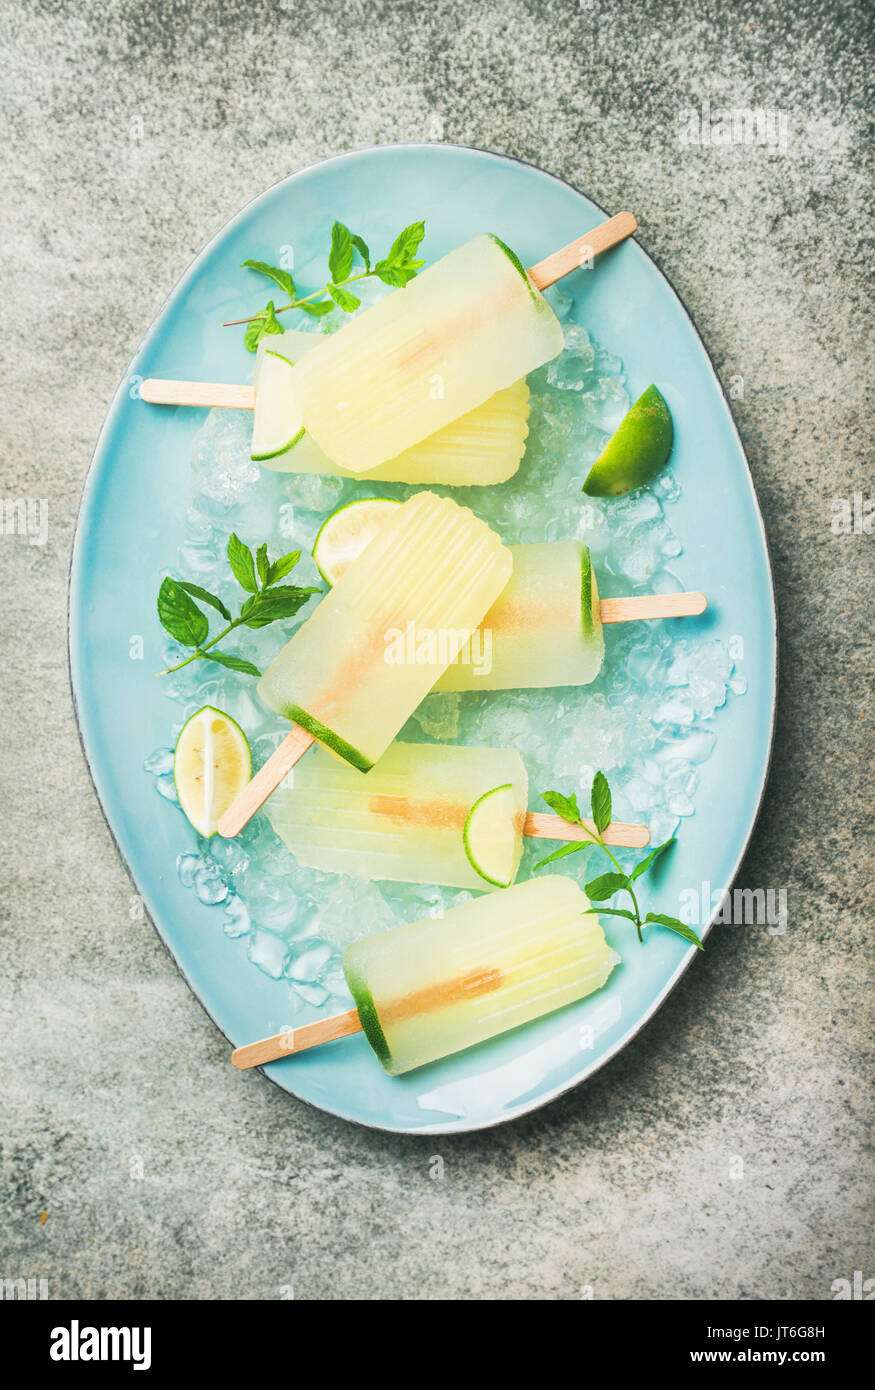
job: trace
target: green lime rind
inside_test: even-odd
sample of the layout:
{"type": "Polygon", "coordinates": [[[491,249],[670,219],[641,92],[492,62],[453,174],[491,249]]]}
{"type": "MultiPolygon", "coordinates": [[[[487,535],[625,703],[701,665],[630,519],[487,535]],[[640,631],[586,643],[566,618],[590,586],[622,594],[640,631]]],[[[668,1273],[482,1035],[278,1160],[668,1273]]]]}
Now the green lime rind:
{"type": "Polygon", "coordinates": [[[582,632],[585,638],[593,637],[595,630],[595,625],[593,611],[593,575],[591,557],[588,547],[583,544],[581,556],[581,624],[582,632]]]}
{"type": "Polygon", "coordinates": [[[251,453],[250,457],[253,461],[264,462],[281,456],[286,453],[299,442],[305,433],[305,429],[303,427],[299,432],[281,447],[270,452],[258,453],[251,453]]]}
{"type": "Polygon", "coordinates": [[[292,704],[284,704],[276,711],[290,721],[296,723],[310,733],[321,743],[360,771],[367,772],[374,766],[374,760],[370,759],[349,743],[302,708],[292,704]]]}
{"type": "Polygon", "coordinates": [[[343,960],[343,969],[347,984],[356,1006],[364,1034],[381,1064],[391,1075],[393,1071],[391,1051],[380,1023],[376,1006],[370,989],[357,969],[354,961],[351,957],[355,951],[355,943],[346,950],[343,960]]]}
{"type": "Polygon", "coordinates": [[[470,829],[474,815],[482,803],[500,791],[513,790],[513,783],[507,783],[491,788],[480,796],[472,805],[466,818],[463,829],[463,843],[467,859],[478,875],[486,882],[496,887],[503,888],[510,886],[512,879],[500,880],[488,875],[481,867],[474,856],[474,852],[470,842],[470,829]]]}
{"type": "Polygon", "coordinates": [[[502,240],[494,234],[487,233],[490,238],[505,254],[526,282],[533,293],[537,293],[529,278],[526,270],[517,254],[502,240]]]}
{"type": "Polygon", "coordinates": [[[594,463],[583,485],[582,491],[589,496],[608,497],[619,496],[640,488],[653,479],[664,466],[672,449],[674,437],[673,421],[668,405],[656,386],[651,384],[632,406],[594,463]]]}
{"type": "Polygon", "coordinates": [[[295,361],[285,353],[275,349],[271,349],[265,348],[265,356],[275,356],[286,362],[291,366],[295,366],[295,361]]]}
{"type": "Polygon", "coordinates": [[[400,499],[391,498],[369,497],[367,498],[357,498],[337,509],[327,516],[320,527],[312,546],[311,555],[319,573],[325,583],[332,588],[334,583],[323,570],[318,560],[319,544],[324,531],[337,516],[353,507],[359,507],[367,503],[377,502],[382,503],[390,503],[401,505],[400,499]]]}

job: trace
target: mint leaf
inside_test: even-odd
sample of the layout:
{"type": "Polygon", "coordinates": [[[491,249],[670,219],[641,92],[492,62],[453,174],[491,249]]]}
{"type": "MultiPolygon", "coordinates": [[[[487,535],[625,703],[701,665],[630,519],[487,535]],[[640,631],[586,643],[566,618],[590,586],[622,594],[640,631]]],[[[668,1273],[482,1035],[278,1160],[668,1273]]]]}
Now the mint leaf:
{"type": "MultiPolygon", "coordinates": [[[[399,264],[411,263],[425,234],[425,221],[418,221],[407,226],[394,241],[386,258],[387,262],[399,264]]],[[[417,268],[422,265],[424,261],[418,261],[417,268]]]]}
{"type": "Polygon", "coordinates": [[[355,234],[350,234],[351,243],[359,253],[364,263],[366,271],[370,273],[370,254],[368,246],[361,237],[355,234]]]}
{"type": "Polygon", "coordinates": [[[586,884],[585,889],[587,896],[593,901],[601,901],[609,898],[622,889],[626,888],[628,882],[626,874],[610,872],[599,876],[586,884]]]}
{"type": "Polygon", "coordinates": [[[332,281],[343,281],[347,279],[351,271],[354,251],[351,235],[347,227],[339,221],[335,221],[332,228],[331,239],[331,245],[328,263],[329,271],[332,281]]]}
{"type": "Polygon", "coordinates": [[[300,559],[301,551],[296,551],[288,554],[271,563],[268,570],[266,585],[271,585],[287,575],[298,563],[300,559]]]}
{"type": "Polygon", "coordinates": [[[257,348],[259,343],[265,336],[284,333],[284,329],[275,316],[274,302],[270,301],[265,309],[255,316],[248,325],[244,334],[245,345],[249,350],[254,352],[257,348]]]}
{"type": "Polygon", "coordinates": [[[243,267],[251,268],[268,277],[284,290],[291,300],[297,296],[293,277],[287,270],[278,268],[259,260],[248,259],[242,263],[243,267]]]}
{"type": "Polygon", "coordinates": [[[232,532],[229,538],[227,553],[230,566],[236,580],[246,591],[255,594],[258,589],[253,558],[250,548],[242,542],[236,534],[232,532]]]}
{"type": "Polygon", "coordinates": [[[301,588],[294,586],[279,586],[264,590],[254,595],[243,604],[240,616],[242,621],[250,628],[261,628],[278,619],[293,617],[313,593],[322,592],[316,587],[301,588]]]}
{"type": "Polygon", "coordinates": [[[168,576],[162,581],[157,598],[157,612],[161,624],[174,640],[187,647],[198,647],[208,634],[209,622],[206,616],[196,605],[180,584],[168,576]]]}
{"type": "Polygon", "coordinates": [[[576,842],[565,845],[539,861],[533,867],[533,871],[539,869],[545,865],[557,860],[567,857],[580,851],[588,847],[588,842],[576,842]]]}
{"type": "Polygon", "coordinates": [[[614,908],[594,907],[593,911],[600,915],[608,915],[621,917],[631,921],[637,925],[637,919],[635,914],[628,910],[614,908]]]}
{"type": "Polygon", "coordinates": [[[387,261],[377,262],[373,272],[382,282],[392,287],[400,288],[405,286],[411,279],[415,278],[418,268],[425,262],[415,262],[408,266],[395,265],[387,261]]]}
{"type": "Polygon", "coordinates": [[[347,290],[337,285],[332,284],[328,286],[328,292],[334,302],[345,312],[352,312],[359,307],[361,300],[347,290]]]}
{"type": "Polygon", "coordinates": [[[549,805],[551,809],[563,819],[574,824],[579,824],[581,819],[576,797],[573,793],[569,798],[557,791],[542,792],[542,799],[549,805]]]}
{"type": "Polygon", "coordinates": [[[256,560],[259,577],[262,585],[266,585],[268,581],[269,566],[267,542],[264,542],[257,550],[256,560]]]}
{"type": "Polygon", "coordinates": [[[232,615],[223,602],[218,597],[196,584],[186,581],[176,581],[181,589],[211,606],[223,616],[227,621],[231,621],[232,615]]]}
{"type": "Polygon", "coordinates": [[[594,778],[591,793],[591,806],[593,819],[599,834],[603,833],[612,820],[612,802],[610,789],[606,778],[602,771],[598,771],[594,778]]]}
{"type": "Polygon", "coordinates": [[[315,317],[321,317],[331,312],[333,307],[332,301],[302,303],[296,306],[309,315],[315,317]]]}
{"type": "Polygon", "coordinates": [[[685,923],[674,917],[662,914],[648,913],[645,918],[645,924],[657,924],[665,926],[692,944],[696,945],[701,950],[705,950],[697,934],[685,923]]]}
{"type": "Polygon", "coordinates": [[[232,655],[216,651],[203,652],[204,658],[235,671],[242,673],[260,677],[261,673],[258,667],[246,660],[232,655]]]}
{"type": "Polygon", "coordinates": [[[629,876],[631,882],[635,881],[648,870],[656,859],[666,850],[677,841],[673,835],[666,841],[654,849],[641,861],[634,867],[629,876]]]}

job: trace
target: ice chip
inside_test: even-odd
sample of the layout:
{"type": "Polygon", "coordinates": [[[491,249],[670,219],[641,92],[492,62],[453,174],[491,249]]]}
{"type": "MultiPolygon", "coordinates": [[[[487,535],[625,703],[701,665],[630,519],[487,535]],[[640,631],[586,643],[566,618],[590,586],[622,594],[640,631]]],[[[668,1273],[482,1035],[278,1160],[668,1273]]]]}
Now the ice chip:
{"type": "Polygon", "coordinates": [[[271,978],[278,979],[282,978],[287,951],[286,943],[280,938],[267,931],[257,930],[250,934],[247,954],[250,961],[260,970],[271,978]]]}

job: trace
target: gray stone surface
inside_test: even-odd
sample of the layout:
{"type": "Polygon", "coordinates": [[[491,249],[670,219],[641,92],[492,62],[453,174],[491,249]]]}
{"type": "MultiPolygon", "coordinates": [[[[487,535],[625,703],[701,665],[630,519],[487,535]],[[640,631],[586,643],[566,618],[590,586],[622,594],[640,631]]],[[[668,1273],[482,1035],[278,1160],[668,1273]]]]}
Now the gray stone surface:
{"type": "Polygon", "coordinates": [[[4,797],[0,1053],[2,1060],[0,1275],[47,1277],[52,1296],[276,1299],[291,1284],[298,1298],[579,1298],[588,1285],[599,1298],[829,1297],[833,1279],[875,1273],[867,1236],[866,1079],[871,1019],[867,1012],[865,930],[871,911],[872,538],[831,532],[832,500],[872,490],[863,225],[870,199],[865,137],[865,3],[654,3],[484,1],[478,5],[240,0],[7,0],[0,9],[0,262],[3,276],[2,495],[49,499],[51,528],[44,548],[0,535],[4,797]],[[236,208],[284,174],[350,146],[436,138],[514,153],[561,175],[609,207],[641,210],[641,238],[685,298],[724,379],[744,377],[736,408],[770,535],[781,615],[783,676],[775,763],[762,815],[739,883],[787,888],[791,922],[786,936],[724,929],[644,1034],[589,1084],[523,1121],[479,1135],[436,1140],[380,1136],[296,1104],[258,1075],[234,1075],[223,1043],[147,926],[128,923],[131,887],[100,815],[78,747],[68,694],[65,651],[66,571],[78,496],[104,411],[134,346],[190,258],[236,208]],[[789,149],[681,147],[679,113],[707,98],[716,106],[767,105],[789,116],[789,149]],[[443,1179],[429,1176],[434,1154],[445,1160],[443,1179]]]}

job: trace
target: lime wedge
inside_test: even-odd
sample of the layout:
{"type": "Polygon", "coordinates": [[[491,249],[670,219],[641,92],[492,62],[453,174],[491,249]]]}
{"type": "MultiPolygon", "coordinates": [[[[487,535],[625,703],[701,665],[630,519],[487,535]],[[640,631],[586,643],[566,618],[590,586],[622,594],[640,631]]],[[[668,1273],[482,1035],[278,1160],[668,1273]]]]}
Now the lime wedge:
{"type": "Polygon", "coordinates": [[[188,820],[201,835],[209,838],[216,833],[218,821],[251,777],[251,756],[248,741],[240,726],[226,713],[207,705],[192,715],[181,730],[174,753],[174,779],[179,803],[188,820]]]}
{"type": "Polygon", "coordinates": [[[477,873],[489,883],[498,887],[508,887],[513,882],[519,862],[521,845],[520,833],[522,828],[518,800],[512,784],[504,784],[484,793],[473,805],[467,817],[463,831],[463,841],[467,858],[477,873]]]}
{"type": "Polygon", "coordinates": [[[400,503],[396,499],[382,498],[363,498],[348,504],[329,515],[318,532],[312,551],[313,560],[326,583],[333,587],[339,577],[362,552],[370,541],[375,537],[400,503]]]}
{"type": "Polygon", "coordinates": [[[288,451],[304,435],[304,425],[300,409],[292,388],[291,376],[293,364],[278,352],[266,349],[260,363],[257,377],[253,432],[251,447],[251,459],[258,461],[271,459],[288,451]]]}
{"type": "Polygon", "coordinates": [[[664,466],[673,445],[673,422],[667,403],[655,385],[651,385],[632,406],[593,465],[583,485],[582,491],[590,496],[609,497],[625,494],[647,484],[664,466]]]}

